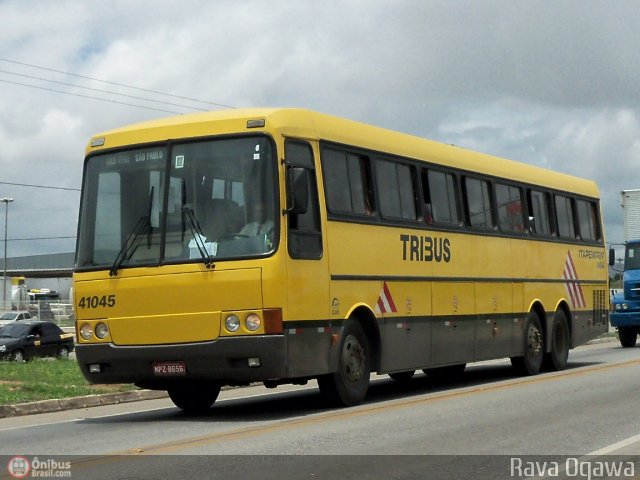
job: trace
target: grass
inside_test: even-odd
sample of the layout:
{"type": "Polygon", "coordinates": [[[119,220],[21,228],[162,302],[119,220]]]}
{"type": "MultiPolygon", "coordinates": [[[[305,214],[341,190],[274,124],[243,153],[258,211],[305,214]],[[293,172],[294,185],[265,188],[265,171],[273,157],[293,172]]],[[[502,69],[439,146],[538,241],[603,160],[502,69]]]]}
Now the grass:
{"type": "Polygon", "coordinates": [[[132,385],[90,385],[83,377],[75,360],[61,359],[38,359],[25,363],[0,361],[0,405],[20,403],[50,399],[55,399],[93,394],[106,393],[131,390],[136,388],[132,385]]]}

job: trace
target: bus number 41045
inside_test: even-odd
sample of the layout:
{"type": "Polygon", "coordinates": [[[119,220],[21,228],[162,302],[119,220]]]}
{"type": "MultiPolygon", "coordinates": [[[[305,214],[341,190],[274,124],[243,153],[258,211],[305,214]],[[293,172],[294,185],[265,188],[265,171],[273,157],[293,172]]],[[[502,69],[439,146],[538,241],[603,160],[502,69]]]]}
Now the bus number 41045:
{"type": "Polygon", "coordinates": [[[103,296],[91,296],[81,297],[77,307],[84,309],[87,308],[110,307],[114,307],[116,303],[116,295],[105,295],[103,296]]]}

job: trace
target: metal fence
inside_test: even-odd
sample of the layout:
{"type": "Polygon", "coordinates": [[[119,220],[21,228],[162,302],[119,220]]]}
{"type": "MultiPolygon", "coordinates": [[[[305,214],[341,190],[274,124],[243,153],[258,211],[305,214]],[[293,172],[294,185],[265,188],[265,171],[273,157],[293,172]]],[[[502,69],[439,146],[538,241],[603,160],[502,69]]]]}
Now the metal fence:
{"type": "Polygon", "coordinates": [[[53,321],[62,327],[70,327],[74,326],[75,317],[73,310],[73,305],[66,300],[40,300],[38,301],[30,301],[22,305],[17,306],[11,302],[0,302],[0,313],[12,313],[29,312],[32,318],[42,320],[53,321]]]}

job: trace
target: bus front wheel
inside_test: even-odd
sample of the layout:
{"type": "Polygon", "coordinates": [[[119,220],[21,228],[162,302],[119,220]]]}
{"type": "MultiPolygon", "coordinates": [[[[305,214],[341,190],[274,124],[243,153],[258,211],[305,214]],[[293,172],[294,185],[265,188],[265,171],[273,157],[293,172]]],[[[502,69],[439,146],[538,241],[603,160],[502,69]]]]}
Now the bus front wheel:
{"type": "Polygon", "coordinates": [[[167,390],[169,396],[175,405],[186,412],[194,414],[207,412],[213,404],[217,398],[220,391],[220,386],[216,384],[188,384],[186,385],[178,385],[167,390]]]}
{"type": "Polygon", "coordinates": [[[536,375],[540,371],[544,355],[544,342],[543,333],[540,320],[537,314],[532,311],[527,316],[525,324],[523,341],[524,352],[523,356],[515,357],[511,357],[511,362],[515,370],[522,375],[536,375]]]}
{"type": "Polygon", "coordinates": [[[636,327],[619,327],[618,330],[619,341],[620,341],[622,347],[627,348],[632,348],[636,345],[637,337],[638,332],[636,327]]]}
{"type": "Polygon", "coordinates": [[[321,394],[328,402],[335,405],[351,406],[361,404],[366,395],[369,384],[371,364],[371,352],[367,337],[360,323],[354,320],[349,320],[344,327],[339,349],[338,369],[336,372],[318,377],[318,383],[321,394]]]}

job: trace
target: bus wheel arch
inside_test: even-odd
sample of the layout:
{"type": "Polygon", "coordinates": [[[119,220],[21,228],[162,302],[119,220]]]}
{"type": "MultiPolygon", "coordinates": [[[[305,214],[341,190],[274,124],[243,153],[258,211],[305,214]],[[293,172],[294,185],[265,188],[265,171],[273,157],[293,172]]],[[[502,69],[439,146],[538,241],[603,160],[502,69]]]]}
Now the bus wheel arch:
{"type": "Polygon", "coordinates": [[[366,395],[369,385],[370,373],[375,369],[379,340],[379,335],[373,314],[365,307],[358,307],[353,310],[345,322],[338,341],[334,344],[333,361],[334,368],[332,373],[321,375],[317,379],[321,394],[327,402],[333,405],[352,406],[362,403],[366,395]]]}

